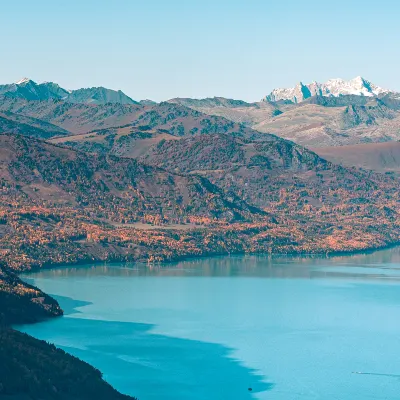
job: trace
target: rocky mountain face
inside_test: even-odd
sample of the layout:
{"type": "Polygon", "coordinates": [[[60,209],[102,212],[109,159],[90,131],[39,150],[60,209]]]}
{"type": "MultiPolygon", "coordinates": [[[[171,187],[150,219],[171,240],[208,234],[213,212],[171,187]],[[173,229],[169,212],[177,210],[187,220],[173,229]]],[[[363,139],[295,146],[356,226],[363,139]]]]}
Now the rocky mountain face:
{"type": "Polygon", "coordinates": [[[55,100],[62,100],[74,103],[85,103],[104,104],[109,103],[132,104],[136,104],[136,102],[119,90],[117,91],[101,87],[97,87],[74,90],[67,90],[52,82],[37,83],[27,78],[24,78],[13,84],[0,85],[0,95],[3,95],[7,97],[16,98],[27,100],[35,100],[44,101],[52,99],[55,100]]]}
{"type": "Polygon", "coordinates": [[[275,102],[279,101],[288,100],[295,103],[299,103],[313,96],[336,97],[346,95],[352,95],[372,97],[384,94],[389,93],[389,90],[384,89],[372,83],[360,76],[348,81],[341,79],[331,79],[324,83],[313,82],[310,84],[304,84],[301,82],[292,88],[281,88],[275,89],[262,100],[275,102]]]}
{"type": "Polygon", "coordinates": [[[400,139],[400,115],[396,105],[393,109],[390,103],[371,97],[365,105],[350,104],[343,106],[323,106],[310,102],[304,102],[299,105],[289,109],[282,114],[252,126],[256,130],[275,134],[305,146],[316,147],[336,146],[365,143],[391,141],[400,139]]]}

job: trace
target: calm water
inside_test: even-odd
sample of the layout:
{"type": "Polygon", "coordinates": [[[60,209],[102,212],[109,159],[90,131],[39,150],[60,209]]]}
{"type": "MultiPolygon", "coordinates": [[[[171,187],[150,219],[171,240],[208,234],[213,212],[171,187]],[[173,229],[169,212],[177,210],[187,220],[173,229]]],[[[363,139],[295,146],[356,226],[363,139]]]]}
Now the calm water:
{"type": "Polygon", "coordinates": [[[226,257],[187,261],[151,269],[136,265],[91,266],[50,270],[25,276],[27,280],[56,297],[66,312],[65,317],[20,328],[36,337],[52,342],[103,371],[105,379],[122,392],[138,396],[140,400],[197,400],[268,399],[281,400],[304,399],[399,399],[400,387],[400,250],[396,248],[367,255],[326,259],[247,257],[226,257]]]}

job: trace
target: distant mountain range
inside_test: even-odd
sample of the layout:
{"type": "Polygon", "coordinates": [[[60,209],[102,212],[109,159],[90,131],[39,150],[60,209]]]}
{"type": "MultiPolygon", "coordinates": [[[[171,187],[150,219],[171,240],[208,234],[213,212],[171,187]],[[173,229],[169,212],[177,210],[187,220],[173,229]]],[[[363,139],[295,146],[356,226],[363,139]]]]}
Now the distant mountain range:
{"type": "Polygon", "coordinates": [[[0,94],[8,97],[29,100],[38,100],[42,101],[51,99],[56,100],[62,100],[74,103],[83,103],[104,104],[109,103],[132,104],[138,104],[134,100],[129,97],[119,90],[117,91],[101,87],[85,88],[74,90],[68,90],[61,87],[57,84],[52,82],[37,83],[28,78],[24,78],[13,84],[0,85],[0,94]]]}
{"type": "Polygon", "coordinates": [[[380,87],[361,77],[350,80],[332,79],[324,83],[301,84],[291,89],[276,89],[261,101],[252,103],[220,97],[200,99],[176,98],[160,103],[149,100],[135,101],[123,93],[102,87],[72,90],[67,90],[52,82],[36,83],[29,79],[23,79],[15,83],[0,86],[0,124],[3,132],[23,133],[42,138],[86,133],[103,129],[146,126],[163,130],[165,134],[176,136],[199,133],[219,133],[237,131],[249,128],[259,132],[273,134],[300,144],[314,148],[400,140],[400,94],[380,87]]]}
{"type": "MultiPolygon", "coordinates": [[[[50,99],[61,100],[74,103],[89,103],[100,104],[111,103],[152,105],[156,102],[146,99],[139,102],[135,101],[120,90],[118,91],[101,87],[84,88],[73,90],[68,90],[53,82],[48,82],[38,83],[28,78],[24,78],[14,83],[0,85],[0,95],[31,100],[48,100],[50,99]]],[[[374,84],[359,75],[358,77],[347,81],[339,78],[335,79],[331,79],[324,83],[319,83],[315,81],[309,84],[304,84],[300,81],[295,87],[289,88],[277,88],[263,98],[261,102],[283,102],[300,103],[314,96],[333,97],[348,96],[348,95],[372,97],[380,96],[396,92],[382,88],[374,84]]],[[[212,107],[216,107],[220,106],[233,108],[244,107],[249,104],[257,104],[238,100],[227,99],[222,97],[215,97],[204,99],[172,99],[171,101],[179,100],[182,104],[186,101],[195,106],[203,107],[207,106],[212,107]]]]}
{"type": "Polygon", "coordinates": [[[389,93],[390,91],[382,88],[374,84],[362,77],[359,76],[351,80],[347,81],[339,78],[335,79],[331,79],[324,83],[313,82],[305,85],[301,82],[292,88],[278,88],[273,90],[270,94],[265,97],[262,101],[272,101],[272,102],[288,100],[295,103],[299,103],[311,97],[316,96],[337,97],[345,95],[352,95],[372,97],[389,93]]]}

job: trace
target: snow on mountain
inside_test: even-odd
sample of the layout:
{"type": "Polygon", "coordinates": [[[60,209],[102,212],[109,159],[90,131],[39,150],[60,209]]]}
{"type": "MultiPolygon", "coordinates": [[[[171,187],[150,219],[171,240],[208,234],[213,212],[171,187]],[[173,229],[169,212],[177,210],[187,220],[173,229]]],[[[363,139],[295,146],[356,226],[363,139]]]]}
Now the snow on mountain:
{"type": "Polygon", "coordinates": [[[31,81],[30,79],[25,77],[15,83],[18,85],[30,82],[31,81]]]}
{"type": "Polygon", "coordinates": [[[305,85],[301,82],[293,88],[281,88],[275,89],[268,95],[261,101],[270,101],[289,100],[297,103],[301,102],[310,97],[318,95],[319,96],[336,97],[344,95],[373,96],[377,96],[385,93],[389,93],[390,91],[377,86],[360,76],[348,81],[339,78],[335,79],[331,79],[324,83],[312,82],[311,84],[305,85]]]}

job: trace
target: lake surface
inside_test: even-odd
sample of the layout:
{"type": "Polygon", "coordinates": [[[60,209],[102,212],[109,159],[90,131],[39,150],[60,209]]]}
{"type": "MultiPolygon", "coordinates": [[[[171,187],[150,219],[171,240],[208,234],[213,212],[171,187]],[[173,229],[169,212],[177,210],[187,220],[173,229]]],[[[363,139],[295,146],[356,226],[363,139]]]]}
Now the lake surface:
{"type": "Polygon", "coordinates": [[[150,268],[142,265],[122,264],[53,269],[23,276],[27,280],[57,298],[66,313],[65,317],[18,328],[36,337],[47,340],[99,368],[108,382],[124,393],[137,396],[141,400],[204,400],[267,399],[282,400],[305,399],[398,399],[400,391],[400,248],[395,248],[370,254],[325,259],[255,256],[221,257],[193,260],[150,268]]]}

